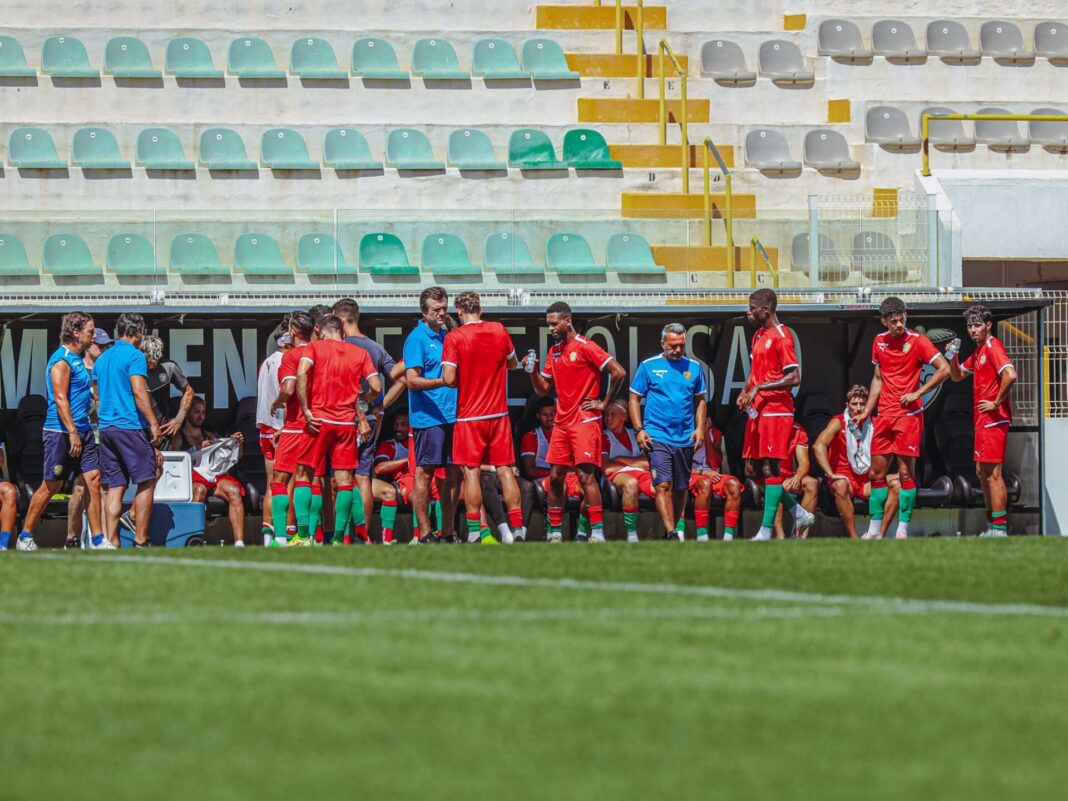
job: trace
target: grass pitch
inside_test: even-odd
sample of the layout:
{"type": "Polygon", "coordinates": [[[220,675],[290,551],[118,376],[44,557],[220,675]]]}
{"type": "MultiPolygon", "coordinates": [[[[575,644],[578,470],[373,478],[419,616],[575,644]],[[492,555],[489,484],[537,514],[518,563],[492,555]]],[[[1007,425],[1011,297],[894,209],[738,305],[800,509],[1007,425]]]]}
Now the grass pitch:
{"type": "Polygon", "coordinates": [[[465,799],[903,799],[1054,798],[1068,785],[1063,749],[1068,707],[1068,541],[982,539],[869,543],[672,544],[320,549],[279,552],[258,549],[108,554],[4,554],[0,559],[4,604],[0,617],[0,735],[5,761],[0,786],[2,799],[465,799]]]}

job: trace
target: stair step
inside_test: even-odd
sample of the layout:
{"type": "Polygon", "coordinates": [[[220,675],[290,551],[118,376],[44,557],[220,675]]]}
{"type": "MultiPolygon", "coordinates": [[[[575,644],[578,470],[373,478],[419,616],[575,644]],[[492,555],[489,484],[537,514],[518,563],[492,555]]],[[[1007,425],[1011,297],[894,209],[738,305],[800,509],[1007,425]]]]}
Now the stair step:
{"type": "MultiPolygon", "coordinates": [[[[613,159],[621,161],[626,168],[681,168],[681,147],[676,145],[610,144],[610,151],[613,159]]],[[[703,164],[699,145],[690,144],[690,167],[701,168],[703,164]]],[[[720,152],[728,167],[734,167],[734,146],[719,146],[720,152]]],[[[709,156],[711,171],[718,174],[718,166],[710,153],[709,156]]]]}
{"type": "MultiPolygon", "coordinates": [[[[659,100],[655,98],[578,98],[578,121],[594,123],[659,123],[659,100]]],[[[710,119],[710,101],[706,98],[690,98],[687,104],[687,120],[691,123],[708,123],[710,119]]],[[[669,122],[675,123],[681,119],[681,100],[672,99],[665,102],[669,122]]]]}
{"type": "MultiPolygon", "coordinates": [[[[599,6],[589,5],[537,5],[536,10],[536,25],[537,29],[576,30],[615,30],[615,5],[612,3],[599,6]]],[[[653,6],[645,5],[643,9],[643,28],[653,30],[664,30],[667,26],[667,6],[653,6]]],[[[637,22],[637,6],[623,6],[623,27],[628,30],[636,30],[637,22]]]]}
{"type": "MultiPolygon", "coordinates": [[[[587,77],[617,78],[635,78],[637,63],[635,54],[583,53],[567,53],[567,58],[570,68],[587,77]]],[[[654,55],[646,55],[646,76],[650,78],[659,77],[659,58],[654,55]]],[[[665,74],[670,79],[677,77],[670,60],[665,60],[665,74]]],[[[688,57],[679,55],[680,66],[688,71],[688,57]]]]}
{"type": "MultiPolygon", "coordinates": [[[[622,197],[622,216],[626,218],[703,218],[704,214],[703,194],[697,192],[688,194],[660,192],[623,192],[622,197]]],[[[733,214],[736,219],[751,219],[756,217],[756,196],[752,194],[744,194],[734,193],[732,200],[733,214]]],[[[725,194],[711,194],[712,218],[721,220],[725,212],[725,194]]]]}
{"type": "MultiPolygon", "coordinates": [[[[651,250],[655,261],[669,272],[696,271],[726,271],[728,266],[728,249],[724,246],[702,246],[698,245],[678,246],[652,245],[651,250]]],[[[748,249],[735,245],[735,273],[744,273],[748,281],[749,257],[748,249]]],[[[774,265],[778,266],[778,248],[768,248],[768,255],[774,265]]],[[[763,261],[759,259],[758,267],[766,271],[763,261]]]]}

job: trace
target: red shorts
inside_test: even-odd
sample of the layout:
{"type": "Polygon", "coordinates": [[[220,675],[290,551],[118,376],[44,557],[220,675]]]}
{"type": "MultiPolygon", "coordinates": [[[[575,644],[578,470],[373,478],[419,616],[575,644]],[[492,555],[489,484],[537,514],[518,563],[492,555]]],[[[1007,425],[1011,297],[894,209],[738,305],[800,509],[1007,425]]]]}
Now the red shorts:
{"type": "Polygon", "coordinates": [[[546,456],[547,463],[574,467],[580,464],[591,464],[597,467],[602,466],[602,432],[603,428],[601,418],[592,420],[569,427],[560,425],[554,426],[546,456]]]}
{"type": "Polygon", "coordinates": [[[274,470],[281,473],[293,474],[296,470],[297,460],[300,455],[304,433],[282,430],[274,447],[274,470]]]}
{"type": "Polygon", "coordinates": [[[469,467],[478,467],[484,464],[494,466],[506,466],[515,464],[515,456],[510,418],[505,416],[482,420],[457,421],[453,427],[452,456],[453,463],[469,467]]]}
{"type": "Polygon", "coordinates": [[[240,481],[236,478],[228,474],[219,475],[215,482],[210,481],[195,470],[192,473],[192,480],[194,484],[198,484],[206,488],[208,494],[212,495],[220,483],[229,482],[236,486],[239,490],[241,495],[245,496],[245,490],[240,481]]]}
{"type": "MultiPolygon", "coordinates": [[[[842,474],[848,481],[854,498],[864,499],[866,497],[865,488],[870,478],[865,474],[858,474],[851,472],[842,474]]],[[[826,476],[824,480],[826,487],[833,492],[833,482],[826,476]]]]}
{"type": "Polygon", "coordinates": [[[1009,422],[1007,421],[999,424],[977,425],[975,430],[974,445],[975,463],[1000,464],[1004,462],[1009,422]]]}
{"type": "Polygon", "coordinates": [[[872,455],[896,455],[906,457],[918,457],[923,436],[924,422],[922,413],[913,415],[893,417],[881,415],[874,418],[874,429],[871,448],[872,455]]]}
{"type": "MultiPolygon", "coordinates": [[[[402,501],[406,504],[410,504],[410,500],[414,485],[414,476],[409,473],[394,480],[402,501]]],[[[430,485],[430,500],[435,501],[440,500],[440,495],[437,480],[431,480],[430,485]]]]}
{"type": "Polygon", "coordinates": [[[637,480],[639,492],[650,498],[655,498],[655,491],[652,485],[651,471],[642,469],[624,469],[617,470],[610,479],[614,480],[617,476],[625,474],[635,477],[637,480]]]}
{"type": "Polygon", "coordinates": [[[780,461],[791,455],[789,446],[791,441],[794,419],[792,414],[774,415],[764,414],[754,419],[747,416],[742,458],[754,460],[770,459],[780,461]]]}
{"type": "MultiPolygon", "coordinates": [[[[699,493],[699,484],[704,480],[708,479],[711,474],[707,471],[692,471],[689,487],[691,494],[695,496],[699,493]]],[[[726,498],[726,487],[729,480],[729,476],[725,474],[720,474],[719,480],[712,482],[710,488],[712,493],[722,498],[726,498]]]]}
{"type": "MultiPolygon", "coordinates": [[[[576,472],[569,472],[565,474],[564,484],[565,488],[565,497],[578,499],[582,499],[584,494],[576,472]]],[[[539,480],[542,489],[548,494],[548,489],[549,477],[546,476],[539,480]]]]}
{"type": "Polygon", "coordinates": [[[275,457],[275,444],[274,437],[277,429],[262,424],[258,424],[259,436],[259,445],[265,461],[274,461],[275,457]]]}
{"type": "Polygon", "coordinates": [[[318,434],[311,434],[306,431],[301,435],[300,452],[297,458],[297,463],[303,466],[311,467],[315,476],[325,476],[328,457],[333,470],[355,470],[359,460],[357,442],[358,438],[355,425],[339,425],[321,422],[318,434]]]}

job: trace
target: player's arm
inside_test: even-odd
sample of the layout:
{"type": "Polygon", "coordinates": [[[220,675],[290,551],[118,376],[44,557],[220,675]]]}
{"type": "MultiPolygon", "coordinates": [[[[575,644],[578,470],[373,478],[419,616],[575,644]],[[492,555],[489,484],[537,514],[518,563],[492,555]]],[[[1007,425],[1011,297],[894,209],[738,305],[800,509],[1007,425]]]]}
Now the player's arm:
{"type": "Polygon", "coordinates": [[[876,407],[883,387],[883,382],[880,365],[875,364],[872,380],[869,389],[869,394],[867,402],[860,416],[855,419],[858,425],[862,423],[869,418],[876,407]]]}
{"type": "Polygon", "coordinates": [[[549,475],[549,471],[536,466],[536,456],[532,454],[523,454],[520,458],[520,470],[522,477],[533,482],[549,475]]]}
{"type": "Polygon", "coordinates": [[[423,377],[421,367],[407,367],[405,373],[405,378],[408,388],[412,390],[423,391],[435,389],[445,386],[444,379],[439,377],[431,379],[423,377]]]}
{"type": "Polygon", "coordinates": [[[902,396],[901,401],[902,406],[910,404],[944,382],[950,375],[950,366],[948,362],[941,353],[936,353],[931,362],[935,365],[936,369],[935,373],[914,393],[908,393],[902,396]]]}
{"type": "Polygon", "coordinates": [[[831,467],[829,460],[829,447],[832,441],[842,431],[842,423],[838,417],[833,417],[812,445],[812,452],[816,462],[828,478],[832,480],[845,477],[836,474],[831,467]]]}
{"type": "Polygon", "coordinates": [[[703,392],[695,397],[695,427],[691,438],[693,445],[695,451],[700,447],[706,430],[707,404],[707,400],[703,392]]]}
{"type": "Polygon", "coordinates": [[[313,368],[313,363],[310,359],[302,358],[299,364],[296,380],[296,393],[304,415],[307,429],[313,433],[318,432],[318,425],[313,416],[310,407],[308,396],[308,380],[313,368]]]}
{"type": "Polygon", "coordinates": [[[295,376],[288,376],[280,382],[279,391],[277,396],[272,403],[271,408],[272,414],[280,409],[284,408],[295,392],[296,382],[295,376]]]}
{"type": "MultiPolygon", "coordinates": [[[[609,383],[603,400],[598,408],[602,410],[606,406],[611,403],[618,394],[626,377],[626,371],[622,366],[615,358],[611,358],[604,367],[607,371],[609,375],[609,383]]],[[[583,408],[587,408],[585,404],[590,402],[590,398],[583,402],[583,408]]]]}
{"type": "Polygon", "coordinates": [[[794,476],[799,481],[810,474],[811,465],[808,445],[798,445],[795,449],[796,470],[794,476]]]}
{"type": "Polygon", "coordinates": [[[648,451],[652,445],[652,439],[644,427],[643,418],[643,413],[641,405],[641,396],[635,388],[631,387],[628,400],[628,414],[633,428],[635,432],[635,437],[639,447],[644,451],[648,451]]]}
{"type": "Polygon", "coordinates": [[[408,462],[408,458],[392,459],[388,459],[388,457],[378,457],[373,466],[375,475],[387,478],[391,478],[404,469],[408,462]]]}
{"type": "Polygon", "coordinates": [[[52,367],[50,378],[56,410],[60,420],[69,436],[70,444],[69,452],[71,456],[80,456],[83,446],[73,420],[68,393],[71,373],[69,364],[65,360],[60,360],[52,367]]]}
{"type": "Polygon", "coordinates": [[[161,427],[161,432],[164,437],[170,437],[180,429],[184,422],[191,407],[195,394],[194,389],[189,382],[185,380],[179,407],[175,417],[161,427]]]}
{"type": "Polygon", "coordinates": [[[457,366],[451,362],[446,362],[442,361],[442,379],[445,386],[452,387],[457,387],[457,366]]]}
{"type": "Polygon", "coordinates": [[[980,401],[977,405],[978,410],[982,412],[992,412],[1004,402],[1017,379],[1017,373],[1014,366],[1010,363],[1006,363],[1001,369],[999,376],[999,391],[994,401],[980,401]]]}
{"type": "Polygon", "coordinates": [[[372,373],[372,374],[365,376],[368,385],[366,390],[362,390],[361,397],[366,403],[370,404],[381,394],[382,388],[382,383],[381,378],[377,372],[372,373]]]}
{"type": "Polygon", "coordinates": [[[136,408],[148,423],[151,436],[151,444],[156,445],[162,440],[163,436],[153,411],[147,385],[147,381],[144,375],[131,375],[129,379],[136,408]]]}
{"type": "Polygon", "coordinates": [[[950,370],[950,377],[955,383],[963,380],[971,375],[971,371],[964,367],[959,360],[958,354],[955,353],[952,359],[947,359],[950,370]]]}
{"type": "MultiPolygon", "coordinates": [[[[533,389],[536,395],[540,397],[547,395],[551,390],[553,380],[551,374],[545,372],[543,368],[539,370],[536,358],[533,371],[529,373],[533,389]]],[[[523,362],[524,366],[529,356],[524,356],[523,362]]]]}
{"type": "Polygon", "coordinates": [[[389,372],[390,386],[383,398],[382,409],[388,409],[404,394],[407,389],[406,372],[405,362],[402,360],[393,365],[389,372]]]}

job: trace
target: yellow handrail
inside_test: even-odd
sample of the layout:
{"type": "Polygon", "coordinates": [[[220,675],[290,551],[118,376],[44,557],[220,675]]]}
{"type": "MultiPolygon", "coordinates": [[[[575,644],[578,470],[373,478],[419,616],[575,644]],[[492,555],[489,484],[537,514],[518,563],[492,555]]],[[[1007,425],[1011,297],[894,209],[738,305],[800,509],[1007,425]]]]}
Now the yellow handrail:
{"type": "MultiPolygon", "coordinates": [[[[713,154],[720,170],[724,177],[726,209],[725,220],[727,247],[727,279],[729,288],[734,288],[735,252],[733,230],[732,176],[711,137],[707,137],[702,145],[703,165],[704,227],[705,246],[711,246],[712,213],[711,208],[709,151],[713,154]]],[[[688,160],[684,174],[688,173],[688,160]]]]}
{"type": "Polygon", "coordinates": [[[639,99],[644,99],[645,95],[644,21],[643,14],[643,0],[636,0],[636,55],[637,69],[636,73],[637,81],[637,94],[639,99]]]}
{"type": "Polygon", "coordinates": [[[682,170],[682,193],[689,193],[689,163],[690,159],[687,124],[687,77],[678,60],[666,40],[661,39],[658,47],[659,69],[659,107],[660,145],[666,145],[667,131],[667,112],[665,88],[665,75],[666,71],[665,54],[669,57],[680,80],[681,98],[681,117],[680,122],[682,159],[680,163],[682,170]]]}
{"type": "Polygon", "coordinates": [[[933,114],[923,113],[921,119],[922,155],[922,176],[931,176],[929,154],[929,120],[966,121],[1011,121],[1068,122],[1068,116],[1056,115],[997,114],[933,114]]]}
{"type": "Polygon", "coordinates": [[[750,265],[751,287],[756,289],[757,283],[757,271],[756,258],[758,251],[769,271],[772,275],[774,288],[779,288],[779,276],[777,268],[772,263],[763,245],[758,237],[754,236],[751,240],[750,245],[750,265]]]}

